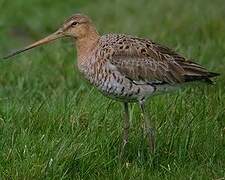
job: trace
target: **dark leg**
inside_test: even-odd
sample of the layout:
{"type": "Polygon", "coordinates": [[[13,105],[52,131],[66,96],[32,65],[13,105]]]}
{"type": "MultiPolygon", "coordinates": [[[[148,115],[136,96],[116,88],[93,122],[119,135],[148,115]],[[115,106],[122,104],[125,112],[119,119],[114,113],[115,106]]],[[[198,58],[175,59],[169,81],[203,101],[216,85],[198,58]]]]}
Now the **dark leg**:
{"type": "Polygon", "coordinates": [[[154,153],[155,151],[155,130],[153,126],[147,117],[147,114],[146,114],[144,102],[140,102],[139,104],[140,104],[141,109],[144,121],[144,128],[147,134],[149,149],[151,153],[154,153]]]}
{"type": "Polygon", "coordinates": [[[128,142],[128,138],[130,125],[129,120],[129,109],[128,104],[126,101],[124,104],[124,109],[125,111],[124,116],[124,120],[123,135],[123,141],[121,151],[121,155],[123,154],[124,150],[125,147],[128,142]]]}

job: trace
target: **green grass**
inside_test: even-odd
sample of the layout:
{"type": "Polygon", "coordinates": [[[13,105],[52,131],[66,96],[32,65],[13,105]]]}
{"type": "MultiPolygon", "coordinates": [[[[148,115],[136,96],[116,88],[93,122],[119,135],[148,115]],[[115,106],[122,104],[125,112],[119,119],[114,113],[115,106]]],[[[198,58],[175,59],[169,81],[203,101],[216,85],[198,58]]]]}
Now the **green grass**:
{"type": "Polygon", "coordinates": [[[151,98],[148,104],[149,113],[157,128],[157,147],[155,155],[149,155],[146,142],[142,138],[140,111],[136,105],[131,106],[132,125],[129,143],[123,160],[118,159],[118,152],[121,143],[122,123],[121,105],[104,97],[98,92],[83,81],[74,65],[76,61],[72,42],[65,40],[32,51],[14,58],[10,61],[0,63],[0,179],[219,179],[225,178],[225,69],[225,4],[223,0],[199,0],[181,1],[177,0],[165,1],[161,0],[157,1],[142,0],[136,1],[125,0],[99,1],[82,1],[70,0],[66,1],[54,0],[36,0],[31,1],[19,0],[14,1],[0,0],[0,54],[3,55],[11,49],[21,47],[50,33],[55,31],[66,18],[75,12],[83,12],[92,17],[100,32],[104,33],[111,32],[127,33],[144,37],[148,37],[171,47],[200,63],[213,71],[222,73],[215,86],[188,87],[181,91],[151,98]]]}

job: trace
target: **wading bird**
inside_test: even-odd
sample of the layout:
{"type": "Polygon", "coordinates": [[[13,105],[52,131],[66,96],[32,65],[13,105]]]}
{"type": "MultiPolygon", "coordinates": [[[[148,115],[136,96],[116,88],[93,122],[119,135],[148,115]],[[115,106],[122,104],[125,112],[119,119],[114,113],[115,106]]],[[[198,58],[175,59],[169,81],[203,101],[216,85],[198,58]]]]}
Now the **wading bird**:
{"type": "Polygon", "coordinates": [[[204,82],[211,84],[212,82],[210,78],[217,76],[217,73],[210,72],[200,65],[180,55],[173,50],[147,39],[140,38],[127,35],[117,34],[109,34],[100,36],[91,20],[87,16],[79,14],[75,14],[64,22],[64,24],[54,33],[41,40],[34,43],[3,58],[7,59],[20,53],[63,37],[70,37],[75,42],[77,51],[78,59],[77,57],[78,68],[82,75],[94,86],[105,95],[119,101],[123,102],[125,112],[124,121],[122,152],[128,141],[129,126],[129,112],[128,103],[135,102],[139,103],[144,119],[144,125],[150,151],[154,153],[155,145],[155,131],[151,121],[149,121],[146,115],[145,103],[148,98],[160,92],[165,92],[169,90],[194,81],[204,82]]]}

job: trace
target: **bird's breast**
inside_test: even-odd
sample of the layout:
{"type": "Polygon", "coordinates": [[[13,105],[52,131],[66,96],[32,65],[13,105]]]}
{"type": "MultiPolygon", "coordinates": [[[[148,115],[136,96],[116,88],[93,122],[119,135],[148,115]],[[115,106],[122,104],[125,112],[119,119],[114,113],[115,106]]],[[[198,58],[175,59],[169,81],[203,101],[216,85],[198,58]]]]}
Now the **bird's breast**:
{"type": "Polygon", "coordinates": [[[145,96],[145,92],[152,92],[152,87],[143,86],[137,85],[135,84],[117,71],[112,71],[106,63],[100,61],[96,61],[91,60],[87,61],[84,61],[87,63],[79,64],[78,68],[85,78],[87,80],[93,85],[102,93],[106,96],[111,98],[116,99],[123,101],[135,101],[145,96]],[[146,90],[146,88],[150,88],[147,91],[146,90]]]}

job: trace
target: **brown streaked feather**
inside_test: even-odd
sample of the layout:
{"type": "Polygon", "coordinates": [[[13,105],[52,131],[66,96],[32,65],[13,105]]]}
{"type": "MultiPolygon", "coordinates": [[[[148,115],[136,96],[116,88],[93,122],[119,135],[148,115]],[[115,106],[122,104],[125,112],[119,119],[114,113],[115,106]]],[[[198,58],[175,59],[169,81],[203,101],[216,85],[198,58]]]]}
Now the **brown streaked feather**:
{"type": "Polygon", "coordinates": [[[187,77],[191,77],[193,78],[188,78],[189,81],[196,77],[195,80],[198,79],[198,80],[205,79],[209,75],[207,70],[203,67],[198,64],[188,60],[169,48],[155,43],[149,40],[131,37],[132,36],[120,35],[116,35],[110,34],[105,38],[117,39],[116,43],[114,42],[109,43],[109,40],[106,40],[109,45],[111,49],[111,57],[109,58],[109,62],[116,67],[121,74],[134,81],[143,81],[147,83],[153,81],[159,81],[164,82],[170,84],[175,84],[182,83],[187,81],[187,77]]]}
{"type": "MultiPolygon", "coordinates": [[[[180,65],[176,62],[171,54],[176,54],[174,53],[163,54],[160,50],[159,47],[150,41],[145,40],[137,38],[133,38],[129,36],[126,36],[122,38],[123,43],[122,46],[117,44],[112,45],[114,51],[113,55],[110,60],[110,64],[111,63],[116,66],[120,73],[129,78],[135,81],[145,81],[146,83],[152,81],[161,81],[166,82],[170,84],[180,83],[184,81],[183,77],[184,71],[180,65]],[[123,48],[123,46],[127,47],[129,48],[123,48]]],[[[167,48],[162,48],[163,52],[167,48]]]]}

